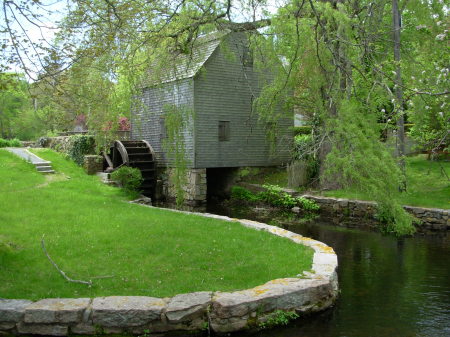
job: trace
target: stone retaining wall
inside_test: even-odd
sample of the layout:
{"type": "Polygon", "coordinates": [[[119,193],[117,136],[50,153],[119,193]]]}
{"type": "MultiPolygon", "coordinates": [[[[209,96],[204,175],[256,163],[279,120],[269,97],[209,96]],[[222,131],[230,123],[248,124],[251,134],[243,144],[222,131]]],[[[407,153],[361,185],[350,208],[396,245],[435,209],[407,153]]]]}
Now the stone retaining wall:
{"type": "MultiPolygon", "coordinates": [[[[284,189],[284,191],[294,196],[301,196],[314,201],[320,205],[320,212],[325,215],[330,216],[335,223],[344,224],[356,227],[365,227],[378,228],[378,221],[376,217],[377,211],[377,206],[376,202],[319,196],[303,194],[294,190],[284,189]]],[[[438,231],[446,231],[450,230],[450,209],[427,208],[407,206],[403,206],[405,210],[421,221],[415,226],[419,232],[438,231]]],[[[240,183],[239,185],[255,193],[260,192],[265,190],[262,186],[254,184],[244,183],[240,183]]]]}
{"type": "Polygon", "coordinates": [[[200,292],[185,294],[180,294],[170,298],[157,298],[141,296],[117,296],[93,298],[65,299],[45,299],[35,302],[26,300],[0,299],[0,334],[4,333],[18,335],[30,334],[54,336],[66,336],[70,334],[88,335],[101,334],[120,334],[167,333],[177,331],[198,331],[208,329],[220,334],[241,330],[256,328],[273,316],[277,310],[296,312],[300,315],[325,309],[333,304],[338,293],[337,268],[337,257],[333,249],[318,241],[307,238],[280,228],[248,220],[238,220],[218,215],[195,213],[199,215],[227,221],[236,221],[249,228],[266,231],[275,235],[287,238],[297,243],[310,247],[315,251],[312,270],[294,278],[276,279],[251,289],[231,292],[200,292]]]}
{"type": "MultiPolygon", "coordinates": [[[[313,200],[319,204],[322,212],[332,216],[340,221],[343,220],[349,221],[353,220],[358,221],[363,225],[372,227],[377,226],[376,214],[377,212],[377,206],[375,202],[345,199],[307,195],[302,196],[308,199],[313,200]]],[[[405,210],[417,218],[421,222],[415,225],[419,231],[445,231],[450,230],[450,210],[430,208],[413,207],[409,206],[403,206],[405,210]]]]}

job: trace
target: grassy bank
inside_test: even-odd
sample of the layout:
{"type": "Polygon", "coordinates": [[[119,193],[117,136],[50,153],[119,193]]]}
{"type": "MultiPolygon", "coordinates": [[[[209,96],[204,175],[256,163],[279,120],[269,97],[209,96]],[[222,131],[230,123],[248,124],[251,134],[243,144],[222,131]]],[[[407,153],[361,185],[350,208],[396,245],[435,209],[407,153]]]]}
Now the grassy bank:
{"type": "MultiPolygon", "coordinates": [[[[420,156],[409,157],[406,159],[407,169],[407,192],[398,194],[400,202],[404,205],[434,208],[450,209],[450,182],[447,177],[450,177],[450,162],[441,161],[439,162],[426,160],[426,155],[418,155],[420,156]]],[[[370,195],[364,194],[348,189],[349,190],[337,190],[324,193],[324,195],[342,198],[367,200],[371,200],[370,195]]]]}
{"type": "Polygon", "coordinates": [[[87,297],[117,295],[141,295],[163,297],[187,292],[207,290],[229,290],[249,288],[275,278],[292,276],[311,268],[312,250],[275,236],[245,228],[235,222],[225,222],[202,217],[149,208],[124,202],[126,198],[119,189],[104,185],[95,177],[85,175],[81,168],[49,150],[40,151],[38,156],[51,161],[58,174],[45,176],[35,171],[34,167],[4,150],[0,150],[0,235],[12,248],[0,248],[0,298],[87,297]],[[67,282],[50,263],[41,248],[41,239],[44,234],[49,255],[70,278],[89,281],[94,276],[115,275],[111,278],[95,279],[93,287],[67,282]]]}
{"type": "MultiPolygon", "coordinates": [[[[450,209],[450,182],[447,177],[450,177],[450,162],[446,161],[432,161],[426,160],[426,155],[420,155],[406,158],[407,170],[407,192],[398,194],[400,202],[405,205],[424,207],[450,209]]],[[[244,178],[246,182],[258,184],[275,184],[283,187],[287,187],[287,175],[286,170],[275,170],[270,173],[250,175],[244,178]]],[[[349,189],[322,192],[321,195],[350,199],[371,200],[371,196],[349,189]]],[[[317,194],[320,192],[314,191],[304,191],[308,193],[317,194]]]]}

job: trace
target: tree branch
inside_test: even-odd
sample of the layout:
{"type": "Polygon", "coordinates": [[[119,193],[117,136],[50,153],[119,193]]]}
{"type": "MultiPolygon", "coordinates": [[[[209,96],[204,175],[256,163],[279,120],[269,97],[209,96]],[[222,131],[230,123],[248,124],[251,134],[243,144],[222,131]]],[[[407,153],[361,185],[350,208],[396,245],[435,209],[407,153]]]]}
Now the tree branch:
{"type": "MultiPolygon", "coordinates": [[[[46,249],[44,240],[44,236],[43,234],[41,241],[41,245],[42,249],[49,260],[55,268],[68,282],[85,284],[91,287],[93,283],[92,284],[92,280],[87,281],[79,280],[74,280],[67,276],[65,272],[61,270],[58,266],[52,259],[49,255],[46,249]]],[[[114,277],[113,275],[111,276],[103,276],[93,277],[90,279],[109,278],[114,277]]]]}

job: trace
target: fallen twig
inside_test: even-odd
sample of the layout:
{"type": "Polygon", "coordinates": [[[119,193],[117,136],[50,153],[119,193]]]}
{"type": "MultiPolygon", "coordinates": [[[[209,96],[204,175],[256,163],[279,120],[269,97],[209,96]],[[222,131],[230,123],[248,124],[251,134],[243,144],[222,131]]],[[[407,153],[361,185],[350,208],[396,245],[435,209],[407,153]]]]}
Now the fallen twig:
{"type": "Polygon", "coordinates": [[[91,280],[87,281],[79,280],[74,280],[67,276],[65,272],[61,270],[58,266],[52,259],[49,255],[46,249],[44,240],[44,236],[43,234],[41,241],[41,246],[45,254],[49,260],[52,264],[63,277],[69,282],[85,284],[91,287],[93,283],[92,284],[92,279],[110,278],[115,276],[101,276],[91,277],[91,280]]]}

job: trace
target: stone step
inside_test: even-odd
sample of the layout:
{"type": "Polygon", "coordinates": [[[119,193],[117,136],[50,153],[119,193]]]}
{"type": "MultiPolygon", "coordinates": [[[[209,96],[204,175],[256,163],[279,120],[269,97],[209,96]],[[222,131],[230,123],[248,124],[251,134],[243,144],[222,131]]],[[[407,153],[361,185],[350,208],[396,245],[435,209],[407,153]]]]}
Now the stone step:
{"type": "Polygon", "coordinates": [[[56,171],[49,169],[51,170],[40,171],[38,172],[45,174],[54,174],[55,172],[56,171]]]}
{"type": "Polygon", "coordinates": [[[52,166],[48,163],[44,164],[46,165],[35,165],[36,169],[41,173],[52,173],[56,172],[52,169],[52,166]]]}
{"type": "Polygon", "coordinates": [[[44,162],[34,162],[33,165],[37,166],[35,167],[47,166],[51,165],[51,162],[47,161],[42,161],[44,162]]]}

